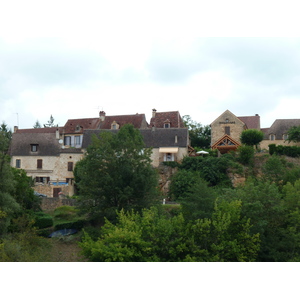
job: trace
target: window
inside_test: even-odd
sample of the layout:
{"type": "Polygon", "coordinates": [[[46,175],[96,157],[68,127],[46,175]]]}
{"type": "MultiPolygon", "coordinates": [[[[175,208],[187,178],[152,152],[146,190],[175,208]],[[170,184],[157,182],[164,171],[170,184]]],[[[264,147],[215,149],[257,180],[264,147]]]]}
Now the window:
{"type": "Polygon", "coordinates": [[[71,136],[65,136],[64,139],[64,145],[70,146],[71,144],[71,136]]]}
{"type": "Polygon", "coordinates": [[[271,141],[275,140],[275,134],[271,134],[270,136],[270,140],[273,140],[271,141]]]}
{"type": "Polygon", "coordinates": [[[225,134],[230,135],[230,126],[225,126],[225,134]]]}
{"type": "Polygon", "coordinates": [[[174,161],[174,154],[172,153],[165,153],[164,157],[164,161],[174,161]]]}
{"type": "Polygon", "coordinates": [[[21,159],[16,159],[16,168],[21,168],[21,159]]]}
{"type": "Polygon", "coordinates": [[[38,150],[38,144],[31,144],[31,152],[37,152],[38,150]]]}
{"type": "Polygon", "coordinates": [[[42,159],[38,159],[37,162],[37,167],[38,169],[42,169],[43,164],[43,160],[42,159]]]}
{"type": "Polygon", "coordinates": [[[288,138],[288,134],[283,134],[283,140],[287,140],[288,138]]]}
{"type": "Polygon", "coordinates": [[[35,180],[37,183],[48,183],[50,181],[50,177],[36,177],[35,180]]]}
{"type": "Polygon", "coordinates": [[[77,146],[81,144],[80,141],[80,136],[75,136],[75,145],[77,145],[77,146]]]}
{"type": "Polygon", "coordinates": [[[73,171],[73,162],[68,162],[68,171],[73,171]]]}

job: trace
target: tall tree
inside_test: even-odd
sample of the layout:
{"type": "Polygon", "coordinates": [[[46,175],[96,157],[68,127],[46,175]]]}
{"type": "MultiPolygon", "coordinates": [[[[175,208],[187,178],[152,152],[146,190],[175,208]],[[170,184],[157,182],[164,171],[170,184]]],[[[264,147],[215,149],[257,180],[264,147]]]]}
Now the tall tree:
{"type": "Polygon", "coordinates": [[[287,137],[288,142],[300,142],[300,126],[293,126],[288,130],[287,135],[288,133],[288,139],[287,137]]]}
{"type": "Polygon", "coordinates": [[[188,128],[191,141],[191,146],[193,147],[206,148],[210,148],[211,136],[211,131],[210,126],[206,125],[207,126],[203,126],[202,124],[195,121],[191,119],[192,118],[188,115],[184,115],[183,118],[184,125],[188,128]]]}
{"type": "Polygon", "coordinates": [[[0,151],[2,154],[6,154],[9,148],[10,142],[12,137],[12,133],[10,129],[8,129],[7,125],[3,122],[0,127],[0,151]]]}
{"type": "Polygon", "coordinates": [[[85,211],[89,212],[92,217],[103,216],[114,219],[116,216],[116,210],[126,209],[127,210],[133,209],[140,210],[153,204],[157,198],[157,192],[158,180],[157,173],[151,165],[151,158],[150,160],[151,149],[146,149],[140,132],[130,124],[122,126],[118,133],[103,132],[98,136],[94,135],[92,143],[88,148],[84,159],[77,163],[74,171],[75,179],[81,198],[81,208],[85,211]]]}
{"type": "Polygon", "coordinates": [[[58,127],[58,124],[55,125],[54,123],[54,119],[52,115],[52,113],[50,117],[50,118],[46,124],[44,124],[44,127],[58,127]]]}
{"type": "Polygon", "coordinates": [[[39,121],[37,120],[33,126],[33,128],[41,128],[41,125],[39,121]]]}

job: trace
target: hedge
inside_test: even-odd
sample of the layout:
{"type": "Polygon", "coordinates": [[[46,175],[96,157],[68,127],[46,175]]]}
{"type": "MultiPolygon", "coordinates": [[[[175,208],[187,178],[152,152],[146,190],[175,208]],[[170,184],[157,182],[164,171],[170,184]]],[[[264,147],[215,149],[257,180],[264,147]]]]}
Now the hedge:
{"type": "Polygon", "coordinates": [[[35,224],[34,224],[37,228],[41,229],[53,226],[53,220],[51,216],[42,212],[38,212],[34,214],[34,216],[35,224]]]}
{"type": "Polygon", "coordinates": [[[270,144],[269,147],[269,154],[271,155],[275,154],[280,155],[284,155],[292,157],[300,157],[300,147],[296,146],[286,146],[280,145],[276,146],[276,144],[270,144]]]}

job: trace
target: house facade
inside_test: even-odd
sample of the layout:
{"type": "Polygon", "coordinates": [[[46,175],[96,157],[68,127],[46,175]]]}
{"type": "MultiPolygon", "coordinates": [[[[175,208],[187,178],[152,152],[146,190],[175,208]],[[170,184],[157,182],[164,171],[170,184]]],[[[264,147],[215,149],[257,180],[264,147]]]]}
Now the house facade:
{"type": "Polygon", "coordinates": [[[221,153],[226,153],[232,150],[236,150],[241,144],[240,137],[243,130],[248,129],[256,129],[260,130],[260,115],[250,116],[238,117],[228,110],[227,110],[211,123],[211,148],[216,149],[221,153]]]}
{"type": "Polygon", "coordinates": [[[265,149],[268,150],[268,145],[271,144],[290,146],[296,145],[300,147],[300,143],[289,142],[287,141],[288,137],[288,131],[291,127],[296,126],[296,127],[300,126],[300,119],[276,119],[270,128],[265,128],[261,129],[264,134],[264,138],[262,142],[260,144],[261,149],[265,149]]]}
{"type": "Polygon", "coordinates": [[[20,168],[25,170],[28,176],[33,177],[35,184],[35,190],[50,197],[57,197],[60,192],[71,197],[74,193],[74,180],[73,171],[77,162],[81,160],[84,156],[85,151],[91,142],[91,135],[106,130],[113,132],[117,132],[124,124],[133,124],[134,127],[140,130],[147,148],[152,148],[152,153],[151,157],[153,166],[157,168],[162,161],[180,161],[188,152],[189,140],[187,128],[163,128],[149,127],[144,114],[113,116],[106,116],[104,112],[100,112],[99,118],[75,119],[69,119],[63,127],[59,127],[28,129],[21,129],[15,128],[12,138],[10,150],[11,162],[12,167],[20,168]]]}

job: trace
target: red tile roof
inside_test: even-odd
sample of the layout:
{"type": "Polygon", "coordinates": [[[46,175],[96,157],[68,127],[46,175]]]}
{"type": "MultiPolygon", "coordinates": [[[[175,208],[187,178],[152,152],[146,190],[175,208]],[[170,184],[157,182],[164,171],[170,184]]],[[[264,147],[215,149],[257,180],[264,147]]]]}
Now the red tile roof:
{"type": "Polygon", "coordinates": [[[64,127],[65,132],[66,134],[77,133],[83,133],[83,130],[90,129],[96,129],[98,128],[100,123],[100,119],[98,118],[86,118],[84,119],[69,119],[66,123],[64,127]]]}
{"type": "Polygon", "coordinates": [[[147,128],[148,125],[146,121],[145,114],[137,114],[133,115],[121,115],[109,116],[105,116],[105,120],[100,122],[100,129],[111,129],[111,126],[113,122],[115,122],[121,127],[126,124],[131,124],[136,128],[140,129],[141,128],[147,128]]]}
{"type": "Polygon", "coordinates": [[[238,117],[247,127],[247,129],[256,129],[260,130],[260,116],[258,115],[254,115],[256,116],[250,116],[238,117]]]}
{"type": "Polygon", "coordinates": [[[155,117],[152,117],[150,121],[150,127],[164,128],[164,124],[166,123],[170,123],[170,127],[173,128],[184,128],[184,125],[181,117],[179,112],[177,111],[172,111],[170,112],[155,112],[155,117]]]}

